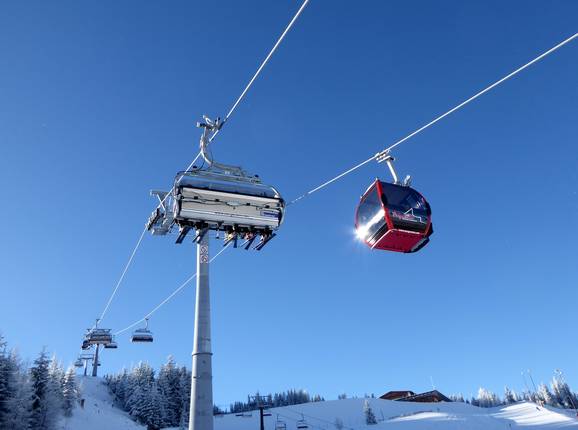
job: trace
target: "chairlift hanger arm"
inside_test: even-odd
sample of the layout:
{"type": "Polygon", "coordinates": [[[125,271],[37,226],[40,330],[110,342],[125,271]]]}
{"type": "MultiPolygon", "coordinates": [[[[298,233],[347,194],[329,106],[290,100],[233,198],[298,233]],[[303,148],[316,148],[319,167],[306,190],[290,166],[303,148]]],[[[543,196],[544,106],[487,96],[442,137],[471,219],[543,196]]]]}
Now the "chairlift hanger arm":
{"type": "Polygon", "coordinates": [[[203,158],[211,168],[219,169],[228,174],[236,176],[246,176],[246,174],[241,167],[223,164],[215,162],[208,148],[214,137],[224,124],[218,117],[215,121],[210,119],[206,116],[203,116],[205,122],[198,122],[196,126],[203,129],[200,140],[200,150],[203,158]]]}

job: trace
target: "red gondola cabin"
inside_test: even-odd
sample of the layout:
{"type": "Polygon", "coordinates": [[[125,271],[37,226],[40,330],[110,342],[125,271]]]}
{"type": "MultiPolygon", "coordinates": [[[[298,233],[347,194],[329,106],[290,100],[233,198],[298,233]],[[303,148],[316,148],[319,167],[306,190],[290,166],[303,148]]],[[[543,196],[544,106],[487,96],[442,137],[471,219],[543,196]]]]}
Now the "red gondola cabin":
{"type": "Polygon", "coordinates": [[[356,220],[355,225],[358,237],[373,249],[377,249],[408,253],[415,252],[424,247],[429,241],[429,237],[433,232],[431,220],[431,210],[429,204],[421,194],[410,187],[383,182],[377,178],[362,197],[356,212],[356,220]]]}

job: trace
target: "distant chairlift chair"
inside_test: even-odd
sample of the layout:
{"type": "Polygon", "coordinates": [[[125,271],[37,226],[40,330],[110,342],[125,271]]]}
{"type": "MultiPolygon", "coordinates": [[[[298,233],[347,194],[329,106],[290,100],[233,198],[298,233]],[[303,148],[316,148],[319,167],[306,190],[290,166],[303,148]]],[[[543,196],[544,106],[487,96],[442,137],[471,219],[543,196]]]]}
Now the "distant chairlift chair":
{"type": "Polygon", "coordinates": [[[152,332],[148,329],[148,319],[149,318],[145,319],[145,326],[144,328],[136,329],[133,333],[131,338],[131,342],[136,343],[148,343],[153,342],[153,336],[152,332]]]}
{"type": "Polygon", "coordinates": [[[302,418],[296,422],[296,428],[299,430],[305,430],[309,429],[309,426],[302,413],[302,418]]]}
{"type": "Polygon", "coordinates": [[[104,348],[107,349],[116,349],[118,348],[118,344],[114,338],[114,336],[113,335],[111,342],[104,345],[104,348]]]}

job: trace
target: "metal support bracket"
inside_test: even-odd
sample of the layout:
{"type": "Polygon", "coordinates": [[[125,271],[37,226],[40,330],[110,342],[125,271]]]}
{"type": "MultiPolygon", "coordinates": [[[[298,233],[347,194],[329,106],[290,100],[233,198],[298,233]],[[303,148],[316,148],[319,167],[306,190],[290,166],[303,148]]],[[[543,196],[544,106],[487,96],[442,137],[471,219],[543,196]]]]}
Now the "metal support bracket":
{"type": "Polygon", "coordinates": [[[199,229],[198,229],[195,237],[193,240],[193,242],[197,244],[201,242],[204,237],[208,232],[209,231],[209,227],[204,227],[199,229]]]}
{"type": "Polygon", "coordinates": [[[376,154],[375,158],[378,163],[386,162],[393,179],[393,183],[397,185],[410,186],[411,182],[411,176],[409,175],[406,176],[403,182],[399,181],[397,174],[393,165],[394,157],[390,155],[389,151],[384,151],[376,154]]]}
{"type": "Polygon", "coordinates": [[[179,229],[179,234],[175,242],[177,244],[181,244],[191,229],[191,228],[192,227],[184,225],[186,226],[180,226],[179,229]]]}

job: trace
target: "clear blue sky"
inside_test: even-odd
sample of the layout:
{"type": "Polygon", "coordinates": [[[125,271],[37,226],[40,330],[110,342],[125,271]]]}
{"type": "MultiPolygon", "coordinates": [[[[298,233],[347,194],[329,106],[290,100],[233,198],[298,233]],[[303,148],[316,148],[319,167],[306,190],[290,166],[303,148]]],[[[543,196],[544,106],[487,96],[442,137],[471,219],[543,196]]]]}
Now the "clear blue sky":
{"type": "MultiPolygon", "coordinates": [[[[504,384],[523,389],[520,371],[531,368],[536,380],[549,380],[555,367],[565,370],[569,382],[578,391],[576,328],[578,215],[578,82],[578,46],[576,41],[396,150],[400,174],[412,173],[415,185],[432,204],[435,228],[431,244],[415,256],[371,251],[354,240],[353,215],[359,196],[376,176],[389,178],[384,166],[371,164],[290,209],[278,237],[260,253],[227,250],[211,268],[215,402],[224,405],[258,389],[266,393],[299,386],[333,399],[341,392],[378,394],[389,389],[428,390],[431,377],[442,392],[472,394],[481,385],[501,393],[504,384]]],[[[202,115],[223,116],[301,3],[297,1],[155,2],[4,1],[0,7],[0,182],[2,186],[0,260],[0,330],[25,358],[33,358],[44,345],[67,363],[75,359],[83,333],[102,309],[154,204],[148,190],[168,187],[176,171],[185,167],[197,152],[199,132],[193,125],[202,115]]],[[[313,0],[212,148],[218,160],[239,164],[277,186],[288,200],[366,158],[577,31],[577,1],[494,1],[336,2],[313,0]]],[[[103,325],[119,329],[141,317],[195,271],[194,245],[174,245],[171,239],[147,236],[103,325]]],[[[194,289],[188,288],[150,320],[156,339],[153,345],[132,345],[124,334],[118,350],[103,354],[103,374],[145,359],[157,367],[171,353],[179,363],[190,365],[194,289]]]]}

